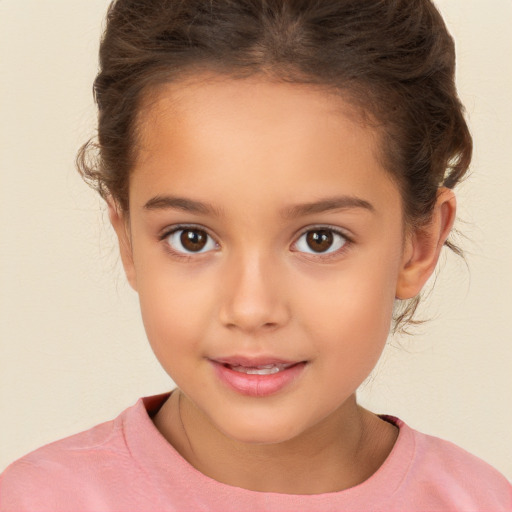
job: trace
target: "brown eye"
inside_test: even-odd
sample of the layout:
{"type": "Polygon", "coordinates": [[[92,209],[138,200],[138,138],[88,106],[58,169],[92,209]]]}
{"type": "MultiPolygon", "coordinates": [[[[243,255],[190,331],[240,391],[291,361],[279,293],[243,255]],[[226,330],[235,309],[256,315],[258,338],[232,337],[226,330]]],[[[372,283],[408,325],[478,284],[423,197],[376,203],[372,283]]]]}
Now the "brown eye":
{"type": "Polygon", "coordinates": [[[201,231],[195,230],[183,230],[180,239],[182,246],[189,251],[196,252],[202,250],[206,244],[207,240],[207,234],[201,231]]]}
{"type": "Polygon", "coordinates": [[[318,252],[324,252],[330,248],[333,242],[333,236],[332,232],[325,230],[318,230],[316,231],[311,231],[307,233],[306,240],[308,245],[313,251],[318,252]]]}
{"type": "Polygon", "coordinates": [[[303,234],[298,240],[295,245],[298,251],[311,254],[324,254],[336,252],[340,249],[347,243],[347,239],[340,233],[332,229],[311,229],[303,234]]]}
{"type": "Polygon", "coordinates": [[[167,236],[166,240],[169,245],[174,251],[185,254],[206,252],[215,248],[216,245],[213,239],[204,231],[200,229],[190,228],[181,228],[174,231],[167,236]]]}

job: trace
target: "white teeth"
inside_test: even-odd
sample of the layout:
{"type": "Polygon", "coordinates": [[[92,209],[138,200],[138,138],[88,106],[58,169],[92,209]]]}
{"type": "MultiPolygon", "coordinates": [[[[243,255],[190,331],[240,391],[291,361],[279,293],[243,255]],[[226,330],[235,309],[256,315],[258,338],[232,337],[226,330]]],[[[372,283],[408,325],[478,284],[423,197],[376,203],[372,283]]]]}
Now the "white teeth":
{"type": "Polygon", "coordinates": [[[247,374],[262,375],[268,375],[277,373],[282,370],[290,366],[291,365],[277,364],[269,364],[271,365],[266,365],[254,367],[234,366],[229,366],[230,369],[239,372],[247,374]]]}

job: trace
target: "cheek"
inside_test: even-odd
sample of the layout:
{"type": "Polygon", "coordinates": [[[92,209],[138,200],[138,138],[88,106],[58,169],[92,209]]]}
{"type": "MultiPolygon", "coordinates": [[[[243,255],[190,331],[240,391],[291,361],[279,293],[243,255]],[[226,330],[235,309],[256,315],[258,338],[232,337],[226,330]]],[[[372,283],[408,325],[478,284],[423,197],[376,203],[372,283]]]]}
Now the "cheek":
{"type": "Polygon", "coordinates": [[[352,360],[360,354],[363,358],[367,352],[380,352],[386,341],[389,333],[393,308],[393,297],[388,295],[385,299],[376,289],[369,289],[362,285],[348,293],[336,296],[332,294],[329,301],[323,301],[314,305],[310,317],[314,322],[310,327],[316,331],[316,338],[320,340],[329,340],[333,354],[338,354],[342,357],[349,353],[352,360]]]}
{"type": "Polygon", "coordinates": [[[143,279],[138,282],[138,290],[142,317],[149,342],[158,359],[164,364],[178,356],[192,351],[200,345],[201,335],[206,330],[212,302],[211,296],[215,288],[203,279],[197,279],[176,269],[169,266],[154,266],[155,270],[145,270],[143,279]]]}
{"type": "Polygon", "coordinates": [[[379,265],[374,261],[372,265],[368,264],[353,266],[331,274],[330,278],[323,281],[323,293],[303,295],[302,319],[309,322],[307,328],[311,339],[317,340],[319,352],[329,353],[331,359],[326,364],[334,364],[345,371],[364,374],[364,379],[376,363],[384,347],[390,331],[395,295],[396,277],[397,273],[394,266],[379,265]]]}
{"type": "Polygon", "coordinates": [[[309,317],[318,319],[317,324],[321,326],[334,324],[342,331],[347,329],[349,325],[353,328],[360,328],[364,330],[371,330],[390,323],[395,296],[398,273],[398,258],[387,258],[384,256],[367,258],[363,255],[352,262],[348,262],[337,269],[305,276],[298,276],[296,290],[296,296],[301,297],[305,311],[310,310],[309,317]]]}
{"type": "Polygon", "coordinates": [[[358,300],[358,293],[363,294],[364,289],[348,297],[332,302],[329,310],[324,309],[323,314],[319,311],[316,317],[314,338],[317,342],[316,350],[318,355],[319,373],[329,384],[328,388],[334,395],[345,396],[353,393],[368,376],[376,365],[382,353],[388,338],[391,323],[392,305],[385,305],[378,299],[368,300],[368,296],[364,293],[364,300],[358,300]]]}

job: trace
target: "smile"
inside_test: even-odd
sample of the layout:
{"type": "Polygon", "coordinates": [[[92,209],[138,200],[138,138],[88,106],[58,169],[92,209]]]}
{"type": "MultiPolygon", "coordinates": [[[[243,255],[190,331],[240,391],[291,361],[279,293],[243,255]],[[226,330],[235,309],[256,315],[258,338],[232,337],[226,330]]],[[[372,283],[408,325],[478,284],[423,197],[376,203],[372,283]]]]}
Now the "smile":
{"type": "Polygon", "coordinates": [[[269,375],[277,373],[286,369],[294,365],[289,363],[288,365],[282,364],[268,364],[270,365],[265,365],[253,367],[249,367],[238,365],[225,365],[232,370],[251,375],[269,375]]]}
{"type": "Polygon", "coordinates": [[[307,363],[306,361],[296,362],[272,361],[253,361],[245,359],[235,358],[230,359],[216,360],[209,360],[214,368],[216,376],[222,385],[226,386],[231,390],[243,395],[255,397],[263,397],[276,394],[291,386],[294,382],[302,376],[307,363]]]}

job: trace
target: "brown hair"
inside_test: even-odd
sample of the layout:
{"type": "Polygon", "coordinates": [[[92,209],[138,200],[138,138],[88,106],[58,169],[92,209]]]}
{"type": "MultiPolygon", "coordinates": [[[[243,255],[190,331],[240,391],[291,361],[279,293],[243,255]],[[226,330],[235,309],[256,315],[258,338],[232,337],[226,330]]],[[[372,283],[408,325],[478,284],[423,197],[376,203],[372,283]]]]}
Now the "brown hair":
{"type": "MultiPolygon", "coordinates": [[[[108,10],[106,28],[100,46],[100,69],[93,86],[99,112],[97,141],[91,140],[82,146],[77,157],[78,168],[83,177],[105,198],[112,197],[124,211],[128,211],[128,184],[136,146],[136,123],[139,106],[144,96],[159,84],[176,81],[203,71],[213,71],[236,79],[261,74],[269,79],[320,85],[352,102],[381,126],[383,163],[400,186],[406,222],[419,227],[429,219],[440,185],[452,188],[464,177],[471,159],[472,141],[454,83],[455,67],[454,44],[438,11],[431,0],[115,0],[108,10]]],[[[420,298],[414,298],[395,320],[395,327],[411,320],[420,298]]],[[[460,254],[459,249],[448,240],[447,245],[460,254]]]]}

